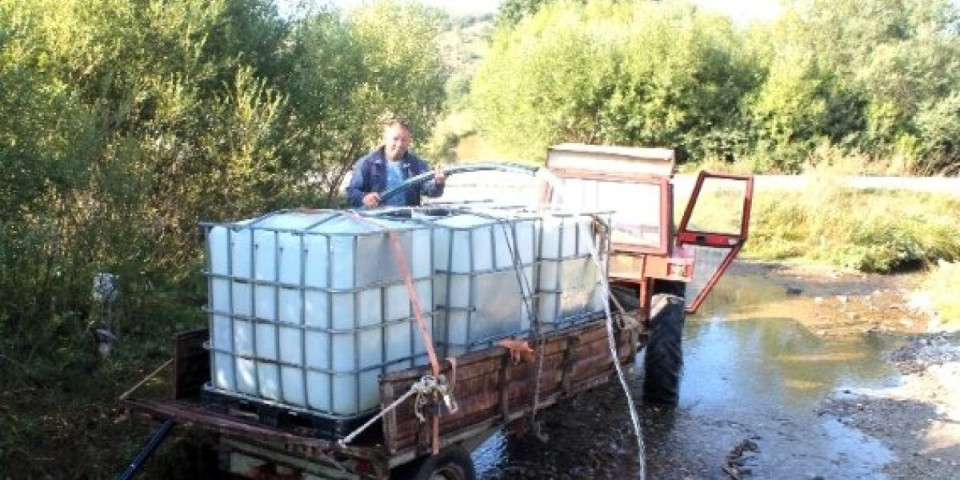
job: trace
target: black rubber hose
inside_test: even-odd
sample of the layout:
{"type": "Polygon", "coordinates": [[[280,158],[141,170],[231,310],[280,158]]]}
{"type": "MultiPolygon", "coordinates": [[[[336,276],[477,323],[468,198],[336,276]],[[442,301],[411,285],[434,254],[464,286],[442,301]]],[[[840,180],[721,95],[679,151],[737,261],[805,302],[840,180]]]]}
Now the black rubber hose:
{"type": "MultiPolygon", "coordinates": [[[[507,163],[476,163],[450,167],[442,170],[447,177],[458,173],[462,173],[491,170],[530,175],[535,175],[539,168],[527,165],[507,163]]],[[[418,188],[425,182],[430,180],[434,177],[435,171],[430,171],[409,178],[402,183],[380,195],[380,205],[384,204],[391,198],[397,195],[405,192],[412,188],[418,188]]]]}
{"type": "Polygon", "coordinates": [[[122,472],[115,480],[129,480],[133,479],[149,457],[154,453],[170,432],[175,425],[174,421],[168,419],[157,429],[137,455],[128,465],[124,472],[122,472]]]}

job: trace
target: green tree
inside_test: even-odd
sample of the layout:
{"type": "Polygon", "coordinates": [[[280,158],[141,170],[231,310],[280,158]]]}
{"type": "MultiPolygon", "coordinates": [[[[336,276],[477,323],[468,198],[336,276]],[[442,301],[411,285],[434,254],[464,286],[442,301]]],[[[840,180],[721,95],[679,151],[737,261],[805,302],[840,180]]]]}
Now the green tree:
{"type": "Polygon", "coordinates": [[[853,151],[862,151],[876,158],[907,157],[910,168],[916,171],[936,171],[957,160],[944,145],[956,141],[942,138],[943,130],[931,131],[928,121],[933,115],[948,120],[935,105],[947,105],[960,84],[959,26],[956,8],[947,0],[858,1],[848,0],[828,1],[791,2],[770,39],[774,53],[768,85],[764,86],[753,109],[761,150],[778,154],[788,150],[786,163],[797,165],[812,144],[825,140],[853,151]],[[806,69],[797,91],[807,99],[797,105],[790,88],[777,87],[785,78],[794,77],[798,65],[806,69]],[[789,138],[782,135],[784,118],[792,118],[789,138]],[[928,141],[928,133],[938,137],[928,141]]]}
{"type": "MultiPolygon", "coordinates": [[[[542,6],[558,0],[502,0],[498,8],[496,18],[496,26],[502,28],[511,28],[524,19],[537,13],[542,6]]],[[[586,4],[588,0],[575,0],[581,4],[586,4]]]]}
{"type": "MultiPolygon", "coordinates": [[[[279,42],[278,34],[252,42],[236,31],[226,36],[219,28],[247,14],[245,25],[276,32],[283,26],[273,17],[253,8],[250,0],[184,0],[175,2],[119,0],[49,1],[0,0],[0,82],[0,175],[3,179],[0,244],[0,288],[16,290],[17,296],[4,296],[0,309],[0,332],[18,332],[8,351],[11,357],[53,376],[71,372],[72,352],[83,352],[82,348],[56,348],[59,343],[85,342],[85,334],[98,322],[107,321],[115,332],[129,335],[147,315],[164,316],[162,311],[145,311],[161,293],[155,287],[194,276],[203,248],[196,240],[199,219],[228,218],[263,210],[289,182],[288,172],[277,167],[276,124],[283,97],[252,74],[264,66],[245,62],[239,52],[246,44],[279,42]],[[110,320],[100,318],[89,293],[93,274],[106,271],[121,275],[123,292],[110,320]],[[207,41],[220,34],[215,49],[207,41]]],[[[167,318],[156,328],[174,328],[174,320],[167,318]]]]}
{"type": "Polygon", "coordinates": [[[355,10],[343,19],[335,10],[321,11],[300,23],[293,34],[294,64],[285,88],[296,101],[290,104],[290,114],[295,120],[297,132],[289,147],[290,155],[301,163],[299,168],[314,173],[312,177],[329,201],[336,197],[345,176],[359,156],[376,146],[380,138],[379,119],[388,113],[405,115],[412,124],[415,137],[425,140],[443,106],[445,84],[448,74],[436,43],[441,16],[437,12],[415,4],[409,5],[383,1],[355,10]]]}
{"type": "Polygon", "coordinates": [[[583,6],[578,3],[550,3],[512,30],[501,30],[495,37],[491,51],[478,70],[472,85],[473,100],[484,135],[505,154],[523,159],[541,158],[550,144],[562,141],[614,144],[671,146],[685,149],[697,157],[718,152],[708,151],[720,142],[705,140],[712,135],[724,136],[736,128],[742,97],[755,86],[758,76],[754,64],[744,56],[731,22],[718,16],[701,13],[687,4],[679,3],[592,1],[583,6]]]}
{"type": "Polygon", "coordinates": [[[513,27],[523,19],[536,13],[540,7],[553,0],[503,0],[498,8],[496,20],[497,26],[507,28],[513,27]]]}

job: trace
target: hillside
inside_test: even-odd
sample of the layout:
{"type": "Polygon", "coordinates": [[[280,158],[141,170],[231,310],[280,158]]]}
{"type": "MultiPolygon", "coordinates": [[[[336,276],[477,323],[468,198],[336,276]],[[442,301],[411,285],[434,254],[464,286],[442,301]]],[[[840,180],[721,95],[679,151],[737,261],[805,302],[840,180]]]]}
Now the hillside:
{"type": "Polygon", "coordinates": [[[432,136],[424,150],[429,157],[445,163],[451,163],[467,159],[475,159],[484,155],[485,149],[475,134],[475,121],[467,103],[471,80],[476,69],[488,52],[490,40],[494,27],[494,14],[480,16],[450,17],[445,24],[438,40],[444,55],[444,61],[450,70],[450,78],[447,85],[447,96],[446,113],[439,119],[432,136]]]}
{"type": "Polygon", "coordinates": [[[445,60],[451,69],[454,78],[461,76],[469,76],[487,52],[489,44],[489,38],[492,33],[494,24],[494,14],[489,14],[481,16],[450,17],[443,26],[443,31],[439,37],[439,43],[445,54],[445,60]]]}

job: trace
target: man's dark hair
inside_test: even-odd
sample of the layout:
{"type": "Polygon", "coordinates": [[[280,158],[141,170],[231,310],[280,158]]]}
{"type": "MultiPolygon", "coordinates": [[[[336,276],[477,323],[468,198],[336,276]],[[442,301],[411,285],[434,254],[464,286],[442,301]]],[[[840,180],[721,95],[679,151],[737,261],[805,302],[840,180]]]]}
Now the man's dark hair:
{"type": "Polygon", "coordinates": [[[394,126],[398,125],[403,127],[409,131],[410,129],[409,123],[405,117],[395,114],[389,113],[381,116],[381,127],[385,129],[394,126]]]}

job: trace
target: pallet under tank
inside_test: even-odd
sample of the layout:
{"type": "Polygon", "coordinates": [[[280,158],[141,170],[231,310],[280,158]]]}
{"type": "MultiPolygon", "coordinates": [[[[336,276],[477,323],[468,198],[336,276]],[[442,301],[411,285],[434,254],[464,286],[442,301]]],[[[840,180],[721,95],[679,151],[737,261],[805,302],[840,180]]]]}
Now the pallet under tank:
{"type": "MultiPolygon", "coordinates": [[[[177,336],[175,350],[173,399],[124,399],[125,406],[155,418],[201,428],[219,435],[223,445],[242,445],[253,455],[273,452],[268,459],[286,458],[304,473],[350,473],[346,478],[388,478],[390,469],[429,454],[433,447],[432,414],[436,409],[429,405],[423,411],[427,417],[423,422],[416,417],[412,396],[388,412],[353,443],[342,447],[335,441],[318,438],[308,426],[291,424],[266,425],[256,411],[213,411],[199,399],[203,383],[209,380],[208,357],[202,347],[208,333],[203,330],[177,336]]],[[[455,373],[449,363],[443,365],[441,373],[450,379],[459,409],[452,414],[443,409],[439,417],[439,447],[470,442],[506,424],[529,415],[539,386],[538,408],[548,407],[559,400],[607,383],[614,373],[605,319],[598,319],[571,328],[551,332],[543,336],[541,371],[537,374],[537,362],[519,363],[508,348],[496,346],[457,357],[455,373]]],[[[390,405],[432,370],[426,366],[386,374],[380,381],[381,406],[390,405]]],[[[629,317],[624,321],[614,318],[614,337],[618,361],[626,366],[633,363],[638,341],[637,327],[623,328],[624,323],[635,325],[629,317]]]]}

